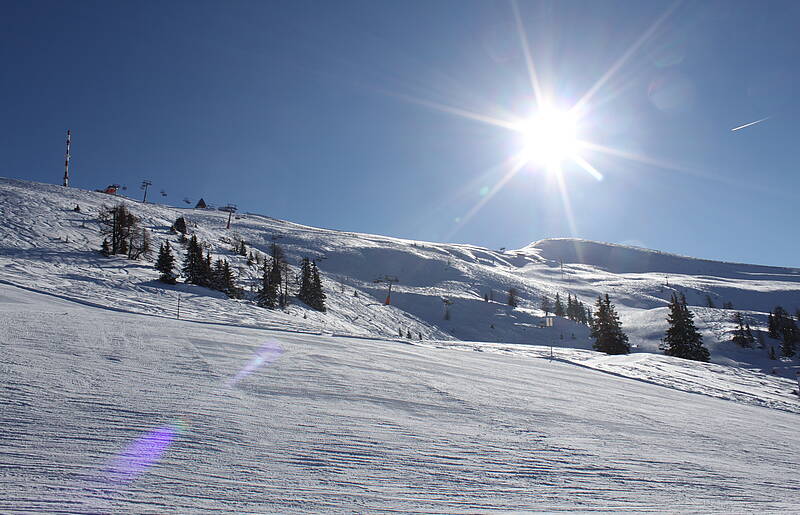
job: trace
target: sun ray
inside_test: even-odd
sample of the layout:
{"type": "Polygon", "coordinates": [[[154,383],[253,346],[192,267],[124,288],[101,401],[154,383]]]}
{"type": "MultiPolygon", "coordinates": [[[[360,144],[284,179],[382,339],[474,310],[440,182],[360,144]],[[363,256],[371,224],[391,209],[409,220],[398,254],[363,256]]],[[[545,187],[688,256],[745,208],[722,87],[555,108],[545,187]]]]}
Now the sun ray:
{"type": "Polygon", "coordinates": [[[537,106],[542,105],[543,95],[541,87],[533,60],[527,36],[519,10],[517,0],[512,0],[512,6],[515,18],[519,39],[525,56],[526,66],[536,101],[537,106]]]}
{"type": "Polygon", "coordinates": [[[562,170],[560,165],[553,165],[557,167],[549,171],[551,176],[555,176],[557,182],[564,211],[569,226],[571,237],[577,237],[578,234],[572,210],[569,196],[563,176],[562,170]]]}
{"type": "Polygon", "coordinates": [[[578,155],[573,155],[572,160],[591,175],[598,181],[602,181],[603,177],[602,173],[598,171],[598,170],[582,157],[578,155]]]}
{"type": "Polygon", "coordinates": [[[609,69],[587,92],[572,108],[578,114],[597,92],[601,88],[606,84],[643,44],[649,40],[663,23],[676,9],[681,2],[678,0],[671,5],[623,54],[609,69]]]}
{"type": "Polygon", "coordinates": [[[663,169],[677,171],[710,179],[718,178],[715,176],[693,168],[652,158],[642,155],[586,141],[579,141],[580,147],[637,162],[657,167],[663,169]]]}
{"type": "Polygon", "coordinates": [[[515,130],[519,122],[506,120],[479,113],[465,109],[415,97],[400,93],[384,91],[384,93],[406,101],[434,109],[439,111],[495,126],[510,130],[515,130]]]}
{"type": "Polygon", "coordinates": [[[502,166],[508,166],[508,170],[494,186],[463,216],[459,222],[444,238],[448,240],[473,218],[503,186],[517,174],[525,165],[526,161],[519,156],[513,156],[504,162],[502,166]]]}

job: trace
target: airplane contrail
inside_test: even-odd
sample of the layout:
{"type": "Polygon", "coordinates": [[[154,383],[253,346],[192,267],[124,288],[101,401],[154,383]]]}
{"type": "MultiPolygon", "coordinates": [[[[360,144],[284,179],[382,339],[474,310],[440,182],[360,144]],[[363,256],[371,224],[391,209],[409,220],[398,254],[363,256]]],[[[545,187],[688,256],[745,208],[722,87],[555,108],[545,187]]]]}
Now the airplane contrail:
{"type": "Polygon", "coordinates": [[[731,129],[731,132],[737,131],[742,129],[762,122],[767,120],[771,118],[770,116],[748,123],[731,129]]]}

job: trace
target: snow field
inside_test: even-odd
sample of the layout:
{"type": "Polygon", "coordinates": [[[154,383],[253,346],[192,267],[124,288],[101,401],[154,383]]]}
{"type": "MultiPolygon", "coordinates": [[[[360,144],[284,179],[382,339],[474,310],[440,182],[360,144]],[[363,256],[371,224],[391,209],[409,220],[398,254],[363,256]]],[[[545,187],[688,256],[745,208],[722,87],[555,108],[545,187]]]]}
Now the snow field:
{"type": "Polygon", "coordinates": [[[3,388],[0,398],[0,425],[5,433],[0,442],[0,513],[177,512],[181,513],[422,512],[428,513],[567,510],[629,512],[792,512],[800,509],[796,475],[799,439],[796,414],[686,393],[518,352],[466,352],[398,342],[291,333],[183,321],[103,310],[0,284],[0,323],[3,388]],[[104,475],[116,456],[144,433],[167,424],[182,428],[159,461],[130,483],[121,485],[104,475]],[[270,337],[279,340],[285,352],[275,361],[228,387],[228,380],[242,370],[270,337]]]}

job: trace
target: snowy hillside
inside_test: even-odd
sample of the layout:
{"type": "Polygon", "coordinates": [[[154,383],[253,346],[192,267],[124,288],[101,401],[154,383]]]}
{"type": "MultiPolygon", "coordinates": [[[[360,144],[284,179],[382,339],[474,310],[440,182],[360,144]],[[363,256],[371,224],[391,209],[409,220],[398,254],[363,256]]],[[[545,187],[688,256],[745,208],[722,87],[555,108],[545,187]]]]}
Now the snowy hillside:
{"type": "MultiPolygon", "coordinates": [[[[413,343],[301,334],[112,312],[0,284],[0,374],[4,379],[0,397],[0,513],[469,513],[578,510],[582,512],[797,513],[798,414],[677,391],[563,362],[524,354],[521,346],[481,345],[486,352],[464,352],[413,343]]],[[[727,375],[713,373],[713,365],[687,362],[681,371],[700,389],[759,394],[760,381],[725,385],[727,375]]],[[[650,368],[655,372],[671,364],[665,361],[650,368]]]]}
{"type": "Polygon", "coordinates": [[[542,240],[522,249],[502,252],[468,245],[441,244],[319,229],[252,214],[237,214],[230,229],[226,229],[227,213],[209,209],[183,209],[135,201],[104,194],[10,179],[0,179],[0,280],[126,311],[174,316],[180,291],[184,317],[273,328],[363,336],[393,337],[411,332],[413,338],[537,344],[589,349],[586,327],[558,318],[554,328],[540,328],[543,313],[539,309],[541,295],[572,294],[590,307],[598,294],[610,293],[636,351],[656,352],[666,326],[666,304],[672,292],[685,293],[715,362],[783,370],[787,365],[765,360],[770,342],[762,349],[737,349],[731,342],[733,310],[721,308],[728,301],[756,327],[764,327],[767,311],[781,304],[792,312],[800,305],[800,270],[699,260],[645,249],[570,239],[542,240]],[[277,241],[296,265],[304,255],[317,260],[328,296],[329,313],[323,315],[295,304],[283,311],[265,311],[248,302],[224,299],[216,292],[189,285],[166,286],[157,282],[151,259],[134,262],[119,258],[106,259],[95,252],[102,240],[96,219],[99,207],[123,201],[151,231],[156,244],[167,238],[181,250],[169,228],[178,216],[186,216],[193,231],[216,256],[230,260],[242,286],[255,288],[260,273],[257,266],[248,267],[244,258],[232,252],[231,240],[241,237],[254,252],[266,253],[272,241],[277,241]],[[398,277],[389,306],[384,306],[387,285],[373,282],[386,275],[398,277]],[[506,306],[507,291],[512,286],[520,292],[520,308],[506,306]],[[449,320],[445,320],[444,297],[450,301],[449,320]],[[706,307],[709,298],[716,307],[706,307]],[[483,302],[487,294],[495,300],[483,302]],[[71,211],[78,204],[82,212],[71,211]]]}
{"type": "Polygon", "coordinates": [[[591,346],[587,327],[558,317],[553,327],[542,327],[543,313],[538,309],[541,295],[573,294],[589,306],[598,294],[609,293],[617,305],[636,354],[628,358],[593,360],[594,353],[569,351],[572,362],[689,391],[700,391],[722,398],[793,410],[797,400],[790,395],[798,366],[793,360],[769,361],[768,347],[778,344],[764,335],[766,311],[779,304],[793,311],[800,302],[799,270],[705,261],[636,248],[570,239],[543,240],[516,251],[503,252],[466,245],[438,244],[312,228],[259,215],[239,214],[233,220],[233,228],[226,229],[227,213],[209,209],[178,209],[99,193],[0,178],[0,281],[98,306],[171,318],[177,315],[179,293],[182,319],[308,333],[401,339],[436,345],[440,342],[466,342],[458,347],[479,350],[489,348],[476,342],[531,345],[534,354],[553,348],[590,350],[591,346]],[[260,270],[232,251],[232,240],[245,239],[249,249],[263,255],[276,240],[295,264],[305,255],[319,262],[328,299],[328,313],[319,313],[296,301],[284,310],[264,310],[249,300],[230,300],[218,292],[185,283],[170,287],[159,282],[151,260],[130,261],[121,257],[105,258],[98,253],[101,239],[96,215],[101,206],[123,201],[151,231],[155,246],[167,239],[181,252],[182,248],[169,228],[179,215],[188,218],[191,230],[217,256],[230,260],[241,285],[251,289],[259,283],[260,270]],[[664,357],[657,348],[666,326],[666,300],[675,292],[684,293],[692,307],[714,363],[737,367],[713,369],[712,376],[725,379],[719,389],[698,388],[696,377],[685,378],[686,362],[664,357]],[[742,311],[765,342],[765,348],[743,349],[730,342],[733,310],[720,308],[725,301],[742,311]],[[385,306],[386,285],[373,281],[387,275],[398,277],[389,306],[385,306]],[[510,286],[520,291],[520,307],[513,309],[505,303],[510,286]],[[756,394],[738,394],[763,378],[770,386],[756,394]],[[450,302],[446,321],[444,298],[450,302]],[[709,297],[717,307],[706,307],[709,297]]]}

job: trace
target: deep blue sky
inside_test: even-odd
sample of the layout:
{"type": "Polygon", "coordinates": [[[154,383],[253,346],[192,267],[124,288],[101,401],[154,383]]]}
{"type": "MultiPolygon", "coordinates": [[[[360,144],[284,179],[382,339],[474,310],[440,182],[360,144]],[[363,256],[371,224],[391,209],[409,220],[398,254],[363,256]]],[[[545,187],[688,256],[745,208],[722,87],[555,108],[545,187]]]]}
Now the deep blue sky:
{"type": "MultiPolygon", "coordinates": [[[[53,183],[61,182],[65,129],[73,130],[72,185],[90,190],[118,182],[138,197],[141,179],[153,180],[151,198],[181,206],[183,197],[217,204],[234,203],[242,209],[311,225],[426,240],[463,242],[492,247],[517,248],[537,239],[573,235],[556,181],[531,165],[516,175],[470,219],[465,216],[502,177],[502,170],[489,171],[519,148],[513,132],[429,107],[435,102],[491,116],[531,113],[535,102],[509,1],[370,1],[358,2],[5,2],[0,20],[0,130],[0,175],[53,183]]],[[[600,183],[575,166],[563,171],[577,237],[632,244],[701,257],[799,267],[797,101],[800,42],[796,27],[800,6],[798,2],[724,2],[689,2],[679,5],[593,98],[581,130],[582,138],[670,164],[672,169],[600,154],[583,155],[606,176],[600,183]],[[768,121],[734,133],[730,128],[768,116],[768,121]]],[[[519,8],[540,78],[557,103],[569,107],[593,85],[673,3],[630,1],[520,2],[519,8]]]]}

